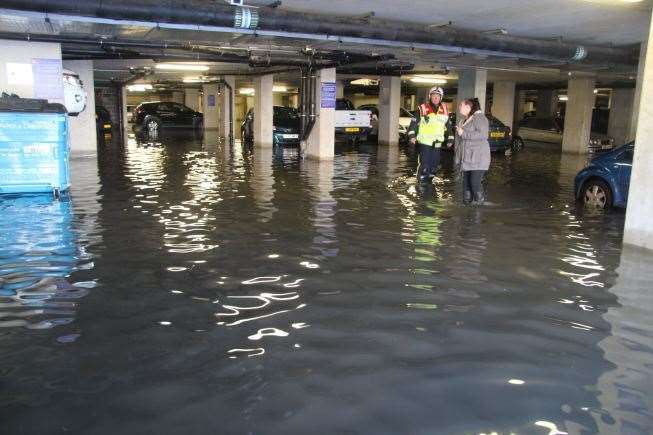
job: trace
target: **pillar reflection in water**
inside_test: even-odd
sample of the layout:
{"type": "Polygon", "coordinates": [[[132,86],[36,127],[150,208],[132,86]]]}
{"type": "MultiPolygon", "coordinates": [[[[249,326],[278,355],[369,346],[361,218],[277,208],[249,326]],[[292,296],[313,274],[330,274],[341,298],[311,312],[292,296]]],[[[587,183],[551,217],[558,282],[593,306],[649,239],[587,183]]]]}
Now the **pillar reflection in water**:
{"type": "Polygon", "coordinates": [[[618,305],[609,308],[603,317],[611,326],[611,334],[606,336],[598,345],[604,352],[604,358],[617,367],[599,377],[596,388],[599,392],[598,397],[602,410],[591,410],[600,433],[641,434],[650,434],[653,427],[653,416],[650,411],[653,407],[653,294],[650,289],[653,278],[653,257],[652,253],[625,247],[622,252],[616,283],[609,291],[618,297],[618,305]]]}
{"type": "Polygon", "coordinates": [[[273,157],[273,150],[265,148],[256,148],[251,156],[252,166],[252,172],[250,182],[254,200],[259,210],[257,214],[257,220],[260,222],[269,222],[277,209],[273,204],[274,194],[273,157]]]}
{"type": "Polygon", "coordinates": [[[313,202],[314,216],[311,218],[316,234],[313,240],[313,244],[312,248],[318,252],[317,258],[320,259],[337,256],[339,251],[337,245],[336,226],[334,220],[337,204],[332,194],[334,187],[334,165],[333,161],[318,161],[308,160],[302,163],[302,171],[311,187],[310,194],[313,202]]]}

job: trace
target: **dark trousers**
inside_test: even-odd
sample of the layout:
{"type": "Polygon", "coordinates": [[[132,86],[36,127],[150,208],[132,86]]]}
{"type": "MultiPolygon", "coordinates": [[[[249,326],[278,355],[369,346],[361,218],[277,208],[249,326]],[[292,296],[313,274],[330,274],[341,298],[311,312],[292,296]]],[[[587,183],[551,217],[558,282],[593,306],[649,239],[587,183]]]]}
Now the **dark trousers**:
{"type": "Polygon", "coordinates": [[[419,162],[417,175],[420,180],[425,180],[430,179],[434,176],[440,161],[440,145],[431,146],[422,144],[419,144],[419,162]]]}
{"type": "Polygon", "coordinates": [[[483,201],[485,196],[483,184],[483,179],[486,171],[480,170],[474,170],[470,171],[462,171],[463,183],[463,197],[465,201],[469,201],[473,200],[478,201],[483,201]]]}

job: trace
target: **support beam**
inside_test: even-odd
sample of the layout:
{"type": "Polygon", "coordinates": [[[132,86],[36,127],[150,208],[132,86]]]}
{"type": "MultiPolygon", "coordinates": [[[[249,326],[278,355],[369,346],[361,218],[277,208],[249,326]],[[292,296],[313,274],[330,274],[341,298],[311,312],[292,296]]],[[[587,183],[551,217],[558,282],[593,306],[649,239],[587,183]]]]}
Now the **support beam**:
{"type": "Polygon", "coordinates": [[[199,105],[199,89],[193,88],[186,88],[185,91],[184,104],[193,110],[197,111],[201,111],[199,105]]]}
{"type": "Polygon", "coordinates": [[[653,222],[650,218],[653,214],[653,196],[651,192],[653,185],[653,180],[650,175],[653,171],[653,61],[653,46],[650,42],[653,38],[653,27],[650,28],[648,39],[645,64],[640,78],[642,83],[637,126],[634,155],[630,183],[624,235],[624,243],[653,250],[653,222]]]}
{"type": "Polygon", "coordinates": [[[335,135],[335,108],[323,108],[321,95],[322,83],[334,83],[336,80],[336,71],[334,67],[317,71],[317,84],[314,96],[315,106],[318,115],[312,130],[303,147],[305,155],[308,159],[323,160],[332,160],[334,157],[335,135]]]}
{"type": "Polygon", "coordinates": [[[628,137],[627,136],[628,141],[635,140],[638,124],[639,113],[640,107],[644,76],[644,72],[648,50],[648,41],[643,41],[640,45],[640,53],[635,91],[633,103],[632,116],[628,137]]]}
{"type": "Polygon", "coordinates": [[[486,104],[487,70],[481,69],[463,69],[458,71],[458,83],[457,106],[463,99],[474,98],[474,97],[478,98],[481,105],[481,109],[485,111],[486,104]]]}
{"type": "Polygon", "coordinates": [[[631,88],[618,88],[612,90],[608,128],[608,135],[615,139],[615,145],[619,146],[626,143],[630,130],[630,124],[632,120],[633,103],[635,91],[631,88]]]}
{"type": "Polygon", "coordinates": [[[591,77],[571,77],[568,83],[568,100],[566,106],[565,124],[562,148],[563,152],[578,154],[587,154],[591,128],[592,112],[595,101],[594,87],[595,89],[595,78],[591,77]]]}
{"type": "Polygon", "coordinates": [[[556,110],[558,98],[554,90],[545,89],[538,91],[538,96],[536,106],[536,113],[538,117],[545,118],[549,118],[553,116],[556,110]]]}
{"type": "Polygon", "coordinates": [[[492,114],[506,125],[512,129],[513,127],[513,121],[515,114],[515,82],[511,81],[499,81],[494,83],[492,105],[492,114]]]}
{"type": "Polygon", "coordinates": [[[383,76],[380,81],[379,103],[378,142],[382,145],[397,145],[399,141],[399,119],[401,100],[401,77],[383,76]]]}
{"type": "Polygon", "coordinates": [[[254,78],[254,111],[253,134],[254,146],[264,148],[273,147],[273,74],[258,76],[254,78]]]}
{"type": "Polygon", "coordinates": [[[227,141],[230,134],[235,139],[235,134],[236,130],[235,126],[236,122],[235,102],[236,82],[234,76],[225,76],[224,80],[231,88],[231,90],[224,86],[220,97],[220,127],[221,135],[225,137],[227,141]],[[230,100],[230,92],[234,93],[232,98],[230,100]],[[230,113],[232,118],[232,123],[230,126],[230,113]]]}
{"type": "Polygon", "coordinates": [[[87,94],[87,102],[85,110],[75,117],[69,116],[69,137],[71,153],[97,153],[97,137],[95,109],[94,75],[93,68],[93,61],[89,60],[77,60],[73,61],[63,61],[64,68],[73,71],[78,74],[83,84],[87,94]]]}
{"type": "Polygon", "coordinates": [[[206,130],[219,128],[218,90],[218,84],[203,84],[203,91],[204,97],[203,101],[204,129],[206,130]]]}

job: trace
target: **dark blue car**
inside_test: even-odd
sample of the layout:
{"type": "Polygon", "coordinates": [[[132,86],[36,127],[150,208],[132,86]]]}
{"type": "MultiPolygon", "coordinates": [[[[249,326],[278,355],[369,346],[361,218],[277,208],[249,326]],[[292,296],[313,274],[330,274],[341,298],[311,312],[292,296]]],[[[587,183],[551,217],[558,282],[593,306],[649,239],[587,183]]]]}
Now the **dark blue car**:
{"type": "Polygon", "coordinates": [[[592,160],[589,165],[578,173],[575,179],[575,193],[576,199],[589,207],[602,209],[610,207],[626,208],[634,150],[634,141],[612,151],[600,155],[592,160]]]}

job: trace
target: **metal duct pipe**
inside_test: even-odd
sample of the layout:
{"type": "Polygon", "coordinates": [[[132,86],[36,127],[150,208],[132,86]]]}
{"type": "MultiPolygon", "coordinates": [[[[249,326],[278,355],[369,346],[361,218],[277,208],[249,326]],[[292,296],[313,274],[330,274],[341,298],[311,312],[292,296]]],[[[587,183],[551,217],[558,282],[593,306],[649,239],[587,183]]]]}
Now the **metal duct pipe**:
{"type": "Polygon", "coordinates": [[[316,76],[314,70],[309,70],[308,85],[308,108],[309,112],[308,117],[308,122],[304,131],[302,135],[301,141],[305,141],[309,137],[313,127],[316,121],[315,104],[315,95],[317,91],[317,81],[316,76]]]}
{"type": "Polygon", "coordinates": [[[409,43],[417,45],[424,44],[439,46],[444,50],[455,48],[460,51],[471,50],[497,56],[521,56],[526,58],[570,62],[635,64],[638,56],[637,50],[603,47],[585,46],[554,41],[547,41],[501,35],[494,35],[455,29],[448,27],[428,29],[413,24],[389,21],[377,21],[366,23],[345,17],[286,11],[275,8],[265,8],[251,9],[203,0],[187,0],[182,3],[171,0],[86,0],[82,2],[72,2],[68,0],[0,0],[0,7],[17,10],[87,16],[119,20],[135,20],[156,23],[169,23],[277,31],[314,35],[319,34],[345,38],[349,37],[409,43]]]}

